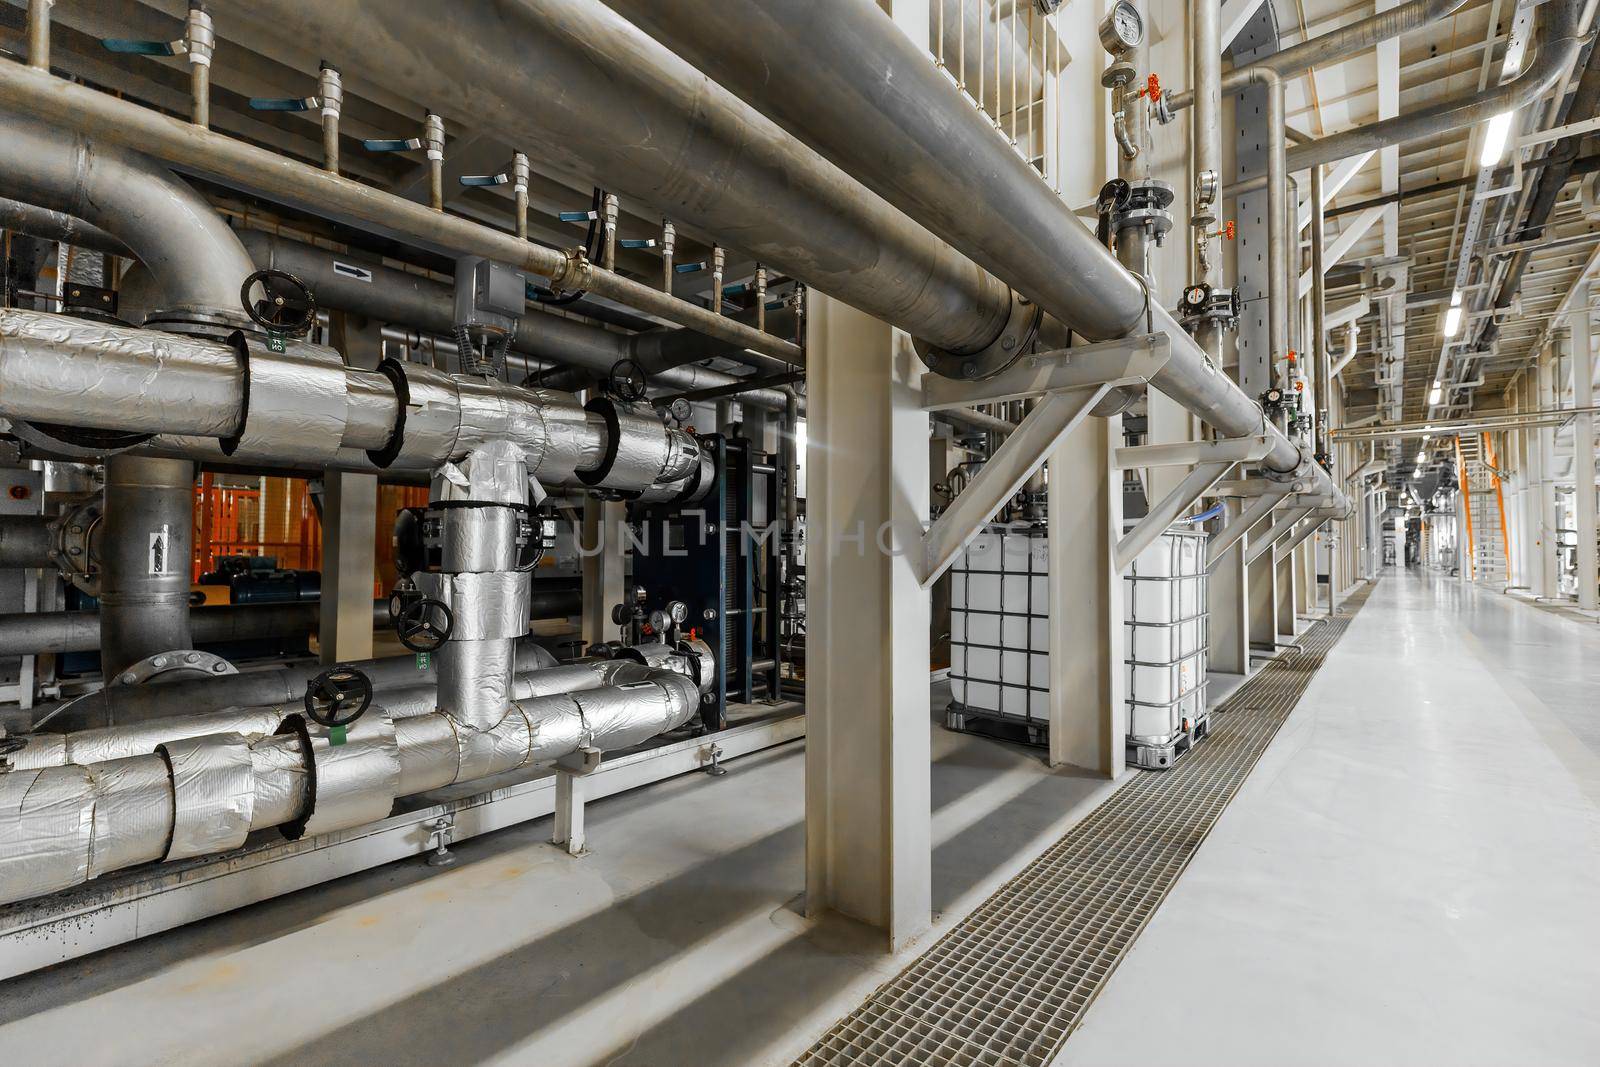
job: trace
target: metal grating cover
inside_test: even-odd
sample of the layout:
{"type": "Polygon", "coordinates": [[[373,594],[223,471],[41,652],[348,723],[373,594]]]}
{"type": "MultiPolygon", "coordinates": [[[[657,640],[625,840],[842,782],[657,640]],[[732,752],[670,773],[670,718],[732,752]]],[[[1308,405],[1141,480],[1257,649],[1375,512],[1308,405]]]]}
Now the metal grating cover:
{"type": "Polygon", "coordinates": [[[877,1064],[1044,1065],[1055,1055],[1101,987],[1197,850],[1368,595],[1370,586],[1349,597],[1338,615],[1315,626],[1296,648],[1282,653],[1215,710],[1212,735],[1169,771],[1137,773],[1057,842],[815,1043],[796,1066],[877,1064]]]}

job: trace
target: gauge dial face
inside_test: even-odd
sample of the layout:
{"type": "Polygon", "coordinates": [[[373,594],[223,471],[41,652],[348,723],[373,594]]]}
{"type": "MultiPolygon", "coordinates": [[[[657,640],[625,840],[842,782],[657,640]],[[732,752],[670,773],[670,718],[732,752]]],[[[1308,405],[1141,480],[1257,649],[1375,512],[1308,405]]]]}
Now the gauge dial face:
{"type": "Polygon", "coordinates": [[[687,605],[682,600],[673,600],[667,606],[666,611],[671,620],[676,623],[681,623],[686,620],[688,613],[687,605]]]}
{"type": "Polygon", "coordinates": [[[671,627],[666,613],[660,610],[656,610],[651,613],[649,621],[653,631],[659,634],[664,633],[671,627]]]}
{"type": "Polygon", "coordinates": [[[1133,47],[1140,43],[1143,33],[1142,20],[1138,11],[1131,3],[1118,2],[1111,12],[1114,29],[1118,38],[1126,47],[1133,47]]]}
{"type": "Polygon", "coordinates": [[[1143,25],[1142,18],[1137,8],[1126,0],[1119,0],[1102,21],[1099,28],[1101,42],[1104,48],[1115,57],[1140,44],[1143,38],[1143,25]]]}
{"type": "Polygon", "coordinates": [[[1199,286],[1195,286],[1187,290],[1186,297],[1186,302],[1193,306],[1201,304],[1206,298],[1207,294],[1205,289],[1199,286]]]}
{"type": "Polygon", "coordinates": [[[691,402],[684,398],[680,397],[673,400],[668,409],[671,417],[680,425],[687,423],[693,414],[693,408],[691,402]]]}

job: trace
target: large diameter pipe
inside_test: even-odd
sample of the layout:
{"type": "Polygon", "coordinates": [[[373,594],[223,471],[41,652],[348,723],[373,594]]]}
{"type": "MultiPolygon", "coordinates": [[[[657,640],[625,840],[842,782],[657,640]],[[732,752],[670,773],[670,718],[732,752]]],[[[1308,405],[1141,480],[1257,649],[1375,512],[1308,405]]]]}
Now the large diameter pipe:
{"type": "MultiPolygon", "coordinates": [[[[317,40],[325,55],[346,70],[409,95],[422,90],[435,111],[516,143],[539,145],[553,166],[595,178],[630,200],[646,202],[681,224],[692,223],[768,265],[958,355],[982,350],[1001,335],[1013,306],[1007,286],[894,209],[723,88],[595,0],[533,0],[516,4],[462,4],[444,0],[417,0],[401,5],[375,0],[310,5],[294,0],[225,0],[215,6],[275,37],[317,40]]],[[[750,32],[737,34],[740,49],[758,43],[763,33],[749,23],[750,32]]],[[[1126,323],[1132,314],[1115,304],[1105,324],[1126,323]]],[[[828,18],[819,11],[809,29],[826,33],[828,18]]],[[[714,23],[737,23],[733,13],[716,10],[714,23]]],[[[1039,233],[1037,246],[1072,236],[1039,233]]],[[[1130,284],[1133,308],[1142,307],[1142,291],[1130,284]]],[[[852,119],[864,123],[873,117],[863,108],[852,119]]],[[[814,96],[820,86],[806,81],[805,94],[814,96]]],[[[934,74],[925,56],[919,66],[934,74]]]]}
{"type": "Polygon", "coordinates": [[[494,732],[459,737],[447,715],[428,715],[398,720],[376,705],[353,725],[339,745],[295,715],[271,734],[250,723],[248,733],[226,732],[161,742],[154,754],[10,771],[0,776],[0,904],[71,887],[129,865],[215,854],[244,845],[249,832],[280,826],[291,839],[348,829],[386,817],[399,796],[555,761],[581,749],[618,750],[688,723],[701,697],[696,685],[678,672],[639,667],[623,684],[520,701],[494,732]]]}
{"type": "MultiPolygon", "coordinates": [[[[1268,69],[1283,79],[1291,78],[1316,67],[1325,66],[1364,52],[1383,42],[1447,17],[1463,6],[1466,0],[1410,0],[1389,9],[1276,52],[1250,64],[1234,68],[1221,81],[1221,91],[1229,93],[1241,91],[1249,85],[1252,71],[1268,69]]],[[[1196,77],[1194,89],[1168,93],[1167,106],[1172,112],[1192,106],[1201,83],[1196,77]]],[[[1214,55],[1220,55],[1220,47],[1211,49],[1214,55]]],[[[1197,32],[1196,47],[1200,44],[1197,32]]]]}
{"type": "Polygon", "coordinates": [[[847,163],[851,172],[1043,305],[1044,311],[1091,334],[1117,336],[1149,326],[1171,338],[1170,358],[1151,383],[1228,437],[1268,432],[1274,447],[1263,463],[1276,472],[1296,471],[1304,460],[1297,446],[1264,422],[1260,408],[1209,359],[1158,302],[1145,303],[1144,289],[1020,158],[999,143],[984,118],[946,84],[931,63],[875,5],[838,0],[753,2],[749,0],[686,0],[706,18],[684,18],[695,30],[669,24],[644,0],[617,0],[617,4],[737,90],[759,100],[825,154],[847,163]],[[729,24],[748,28],[732,51],[720,47],[729,24]]]}
{"type": "Polygon", "coordinates": [[[849,172],[1087,338],[1120,337],[1136,327],[1145,309],[1146,293],[1017,154],[1006,149],[984,117],[952,90],[947,77],[876,5],[853,0],[693,0],[667,5],[645,0],[608,0],[618,11],[849,172]],[[949,121],[958,110],[974,121],[949,121]],[[983,210],[981,205],[1001,203],[1004,211],[983,210]]]}
{"type": "MultiPolygon", "coordinates": [[[[258,267],[285,270],[305,281],[321,305],[448,337],[454,331],[454,294],[451,286],[403,271],[366,262],[348,263],[336,253],[265,232],[245,230],[238,235],[258,267]],[[366,273],[358,278],[347,267],[357,266],[366,273]]],[[[633,359],[646,369],[654,385],[681,391],[736,383],[734,375],[681,365],[691,360],[720,356],[744,362],[771,361],[771,357],[751,356],[744,347],[687,329],[620,333],[551,314],[529,310],[511,343],[512,350],[536,359],[563,364],[604,376],[621,360],[633,359]]],[[[764,390],[743,399],[768,409],[781,410],[785,401],[780,391],[764,390]]],[[[771,320],[778,332],[793,325],[792,315],[771,320]]]]}
{"type": "Polygon", "coordinates": [[[51,552],[54,545],[54,534],[50,524],[50,518],[42,515],[0,515],[0,568],[39,568],[53,566],[51,552]]]}
{"type": "Polygon", "coordinates": [[[0,124],[0,183],[9,195],[84,219],[114,236],[129,247],[155,278],[166,302],[160,312],[240,315],[240,286],[255,267],[233,233],[201,195],[162,166],[127,148],[104,143],[19,113],[9,113],[0,124]]]}
{"type": "MultiPolygon", "coordinates": [[[[1287,167],[1292,173],[1418,139],[1438,136],[1488,120],[1501,112],[1513,111],[1531,103],[1551,89],[1571,67],[1587,39],[1577,29],[1583,0],[1550,0],[1539,8],[1540,25],[1538,50],[1534,60],[1510,81],[1295,146],[1287,152],[1287,167]]],[[[1262,187],[1261,179],[1240,182],[1224,190],[1226,196],[1238,196],[1262,187]]]]}
{"type": "Polygon", "coordinates": [[[107,459],[103,527],[99,541],[101,572],[101,649],[105,677],[110,678],[150,655],[193,648],[189,602],[193,548],[193,509],[194,465],[190,461],[119,455],[107,459]]]}
{"type": "MultiPolygon", "coordinates": [[[[182,677],[156,685],[127,687],[113,686],[72,700],[40,705],[34,709],[34,722],[47,723],[51,731],[68,731],[135,724],[173,714],[174,707],[196,714],[232,707],[302,702],[307,683],[327,668],[322,664],[308,663],[222,676],[182,677]]],[[[370,678],[376,691],[393,686],[437,685],[437,665],[418,666],[415,655],[359,661],[353,664],[370,678]]],[[[557,662],[546,650],[526,641],[517,647],[516,669],[519,674],[552,666],[557,662]]]]}
{"type": "Polygon", "coordinates": [[[659,290],[594,266],[575,253],[564,253],[423,205],[111,96],[17,64],[0,64],[0,103],[66,130],[81,133],[100,145],[123,145],[183,168],[288,204],[301,206],[335,219],[397,234],[442,252],[477,254],[550,279],[557,288],[580,289],[780,359],[791,360],[801,356],[797,346],[659,290]]]}

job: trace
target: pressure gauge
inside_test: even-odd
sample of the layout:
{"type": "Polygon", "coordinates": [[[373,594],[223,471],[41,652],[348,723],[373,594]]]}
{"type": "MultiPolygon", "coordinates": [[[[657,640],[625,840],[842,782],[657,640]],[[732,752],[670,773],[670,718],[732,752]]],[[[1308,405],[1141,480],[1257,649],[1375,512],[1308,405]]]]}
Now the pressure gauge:
{"type": "Polygon", "coordinates": [[[659,609],[650,613],[649,622],[652,631],[658,634],[665,634],[670,627],[670,625],[667,614],[659,609]]]}
{"type": "Polygon", "coordinates": [[[693,417],[693,408],[691,402],[682,396],[673,400],[669,406],[668,413],[674,421],[680,427],[688,422],[693,417]]]}
{"type": "Polygon", "coordinates": [[[687,604],[680,600],[674,600],[669,602],[666,608],[666,612],[673,622],[680,624],[687,620],[688,610],[687,604]]]}
{"type": "Polygon", "coordinates": [[[1118,56],[1138,46],[1143,41],[1144,33],[1142,18],[1137,8],[1127,0],[1118,0],[1099,25],[1100,40],[1104,48],[1114,56],[1118,56]]]}

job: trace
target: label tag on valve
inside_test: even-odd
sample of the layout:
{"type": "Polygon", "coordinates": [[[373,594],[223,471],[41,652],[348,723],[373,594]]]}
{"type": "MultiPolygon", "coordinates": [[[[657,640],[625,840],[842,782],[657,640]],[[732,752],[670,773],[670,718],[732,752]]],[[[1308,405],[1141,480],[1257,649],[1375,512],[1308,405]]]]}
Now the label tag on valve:
{"type": "Polygon", "coordinates": [[[328,739],[330,746],[343,746],[347,741],[347,726],[334,726],[329,728],[328,733],[328,739]]]}
{"type": "Polygon", "coordinates": [[[431,653],[424,652],[415,654],[416,669],[420,671],[426,671],[431,665],[431,653]]]}
{"type": "Polygon", "coordinates": [[[267,348],[272,352],[281,354],[286,352],[286,346],[285,335],[274,331],[268,331],[266,335],[266,340],[267,348]]]}

